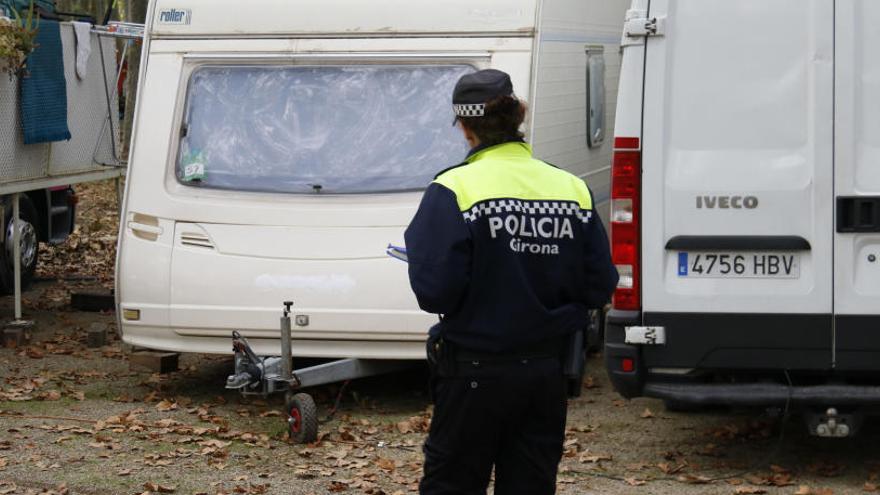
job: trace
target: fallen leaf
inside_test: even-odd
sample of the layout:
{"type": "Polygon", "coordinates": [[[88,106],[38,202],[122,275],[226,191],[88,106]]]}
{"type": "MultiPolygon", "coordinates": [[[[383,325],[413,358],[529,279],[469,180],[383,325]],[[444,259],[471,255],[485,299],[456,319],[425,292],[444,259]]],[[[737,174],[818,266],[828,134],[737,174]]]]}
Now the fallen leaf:
{"type": "Polygon", "coordinates": [[[207,439],[198,442],[198,445],[205,447],[210,447],[222,449],[230,446],[233,442],[225,442],[220,440],[214,439],[207,439]]]}
{"type": "Polygon", "coordinates": [[[688,466],[683,463],[673,466],[668,463],[659,463],[657,466],[663,473],[669,475],[676,474],[680,472],[688,466]]]}
{"type": "Polygon", "coordinates": [[[379,457],[376,461],[376,465],[381,469],[388,472],[393,472],[396,468],[394,461],[390,459],[382,457],[379,457]]]}
{"type": "Polygon", "coordinates": [[[35,347],[28,347],[25,353],[27,357],[34,359],[40,359],[44,357],[45,353],[39,349],[35,347]]]}
{"type": "Polygon", "coordinates": [[[738,495],[755,495],[766,494],[767,492],[765,489],[757,487],[738,487],[734,493],[738,495]]]}
{"type": "Polygon", "coordinates": [[[628,485],[633,486],[641,486],[646,484],[646,481],[637,479],[633,477],[628,477],[630,478],[625,478],[624,480],[628,485]]]}
{"type": "Polygon", "coordinates": [[[339,492],[347,490],[349,488],[348,484],[340,481],[332,481],[327,489],[331,492],[339,492]]]}
{"type": "Polygon", "coordinates": [[[787,473],[781,473],[779,474],[775,474],[770,478],[769,483],[777,487],[790,486],[794,484],[791,474],[787,473]]]}
{"type": "Polygon", "coordinates": [[[62,397],[60,392],[56,390],[50,390],[41,395],[41,397],[45,400],[52,401],[56,401],[61,399],[61,397],[62,397]]]}
{"type": "Polygon", "coordinates": [[[833,495],[833,490],[826,488],[820,488],[814,489],[807,485],[800,485],[798,489],[793,495],[833,495]]]}
{"type": "Polygon", "coordinates": [[[172,486],[168,486],[150,482],[146,482],[143,486],[146,490],[150,492],[165,493],[174,493],[176,490],[176,488],[172,486]]]}
{"type": "Polygon", "coordinates": [[[611,455],[597,454],[590,454],[587,452],[583,452],[579,457],[579,462],[584,463],[598,463],[602,461],[611,461],[613,460],[611,455]]]}
{"type": "Polygon", "coordinates": [[[161,400],[156,406],[157,411],[161,412],[165,412],[178,409],[177,403],[172,402],[166,399],[161,400]]]}
{"type": "Polygon", "coordinates": [[[711,479],[705,476],[689,474],[680,475],[677,479],[680,482],[691,484],[704,484],[711,483],[711,479]]]}

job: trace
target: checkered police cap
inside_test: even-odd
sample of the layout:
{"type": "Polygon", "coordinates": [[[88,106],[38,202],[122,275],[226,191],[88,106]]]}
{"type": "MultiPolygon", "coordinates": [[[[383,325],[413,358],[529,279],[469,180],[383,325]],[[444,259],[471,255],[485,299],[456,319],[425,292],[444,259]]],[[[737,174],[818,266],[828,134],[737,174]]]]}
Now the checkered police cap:
{"type": "Polygon", "coordinates": [[[507,73],[494,69],[486,69],[462,76],[457,82],[453,92],[453,109],[457,118],[480,117],[485,115],[485,103],[499,96],[513,96],[513,89],[511,80],[507,73]]]}

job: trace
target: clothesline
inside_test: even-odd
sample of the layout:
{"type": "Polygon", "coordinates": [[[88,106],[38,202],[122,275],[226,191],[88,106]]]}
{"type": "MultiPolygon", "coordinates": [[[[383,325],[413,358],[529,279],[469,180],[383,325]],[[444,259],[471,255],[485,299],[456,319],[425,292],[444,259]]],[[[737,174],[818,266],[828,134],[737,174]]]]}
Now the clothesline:
{"type": "Polygon", "coordinates": [[[101,36],[129,39],[143,39],[145,28],[144,24],[131,23],[125,22],[112,21],[105,26],[93,26],[91,30],[101,36]]]}

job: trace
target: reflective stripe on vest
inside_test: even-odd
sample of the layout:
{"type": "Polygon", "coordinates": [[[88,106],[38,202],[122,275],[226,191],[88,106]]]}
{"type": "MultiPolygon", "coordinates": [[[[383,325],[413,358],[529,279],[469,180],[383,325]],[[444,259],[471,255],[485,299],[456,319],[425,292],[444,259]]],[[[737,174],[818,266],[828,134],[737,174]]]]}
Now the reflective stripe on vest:
{"type": "Polygon", "coordinates": [[[589,221],[589,212],[593,207],[591,195],[584,181],[570,173],[533,158],[531,148],[527,143],[512,142],[493,146],[468,157],[467,164],[451,169],[437,177],[434,182],[444,186],[455,193],[460,211],[469,219],[468,215],[477,216],[486,206],[485,201],[512,199],[523,201],[498,203],[491,206],[508,208],[504,211],[516,211],[520,208],[570,209],[584,221],[589,221]]]}

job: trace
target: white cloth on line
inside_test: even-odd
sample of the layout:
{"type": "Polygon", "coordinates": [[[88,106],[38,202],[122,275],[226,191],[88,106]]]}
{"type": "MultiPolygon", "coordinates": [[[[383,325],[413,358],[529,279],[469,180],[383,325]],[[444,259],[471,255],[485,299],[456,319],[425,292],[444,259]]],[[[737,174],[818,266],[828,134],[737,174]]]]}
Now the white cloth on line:
{"type": "Polygon", "coordinates": [[[76,40],[76,73],[78,78],[82,80],[86,78],[88,71],[88,62],[91,52],[91,24],[83,22],[72,22],[76,40]]]}

